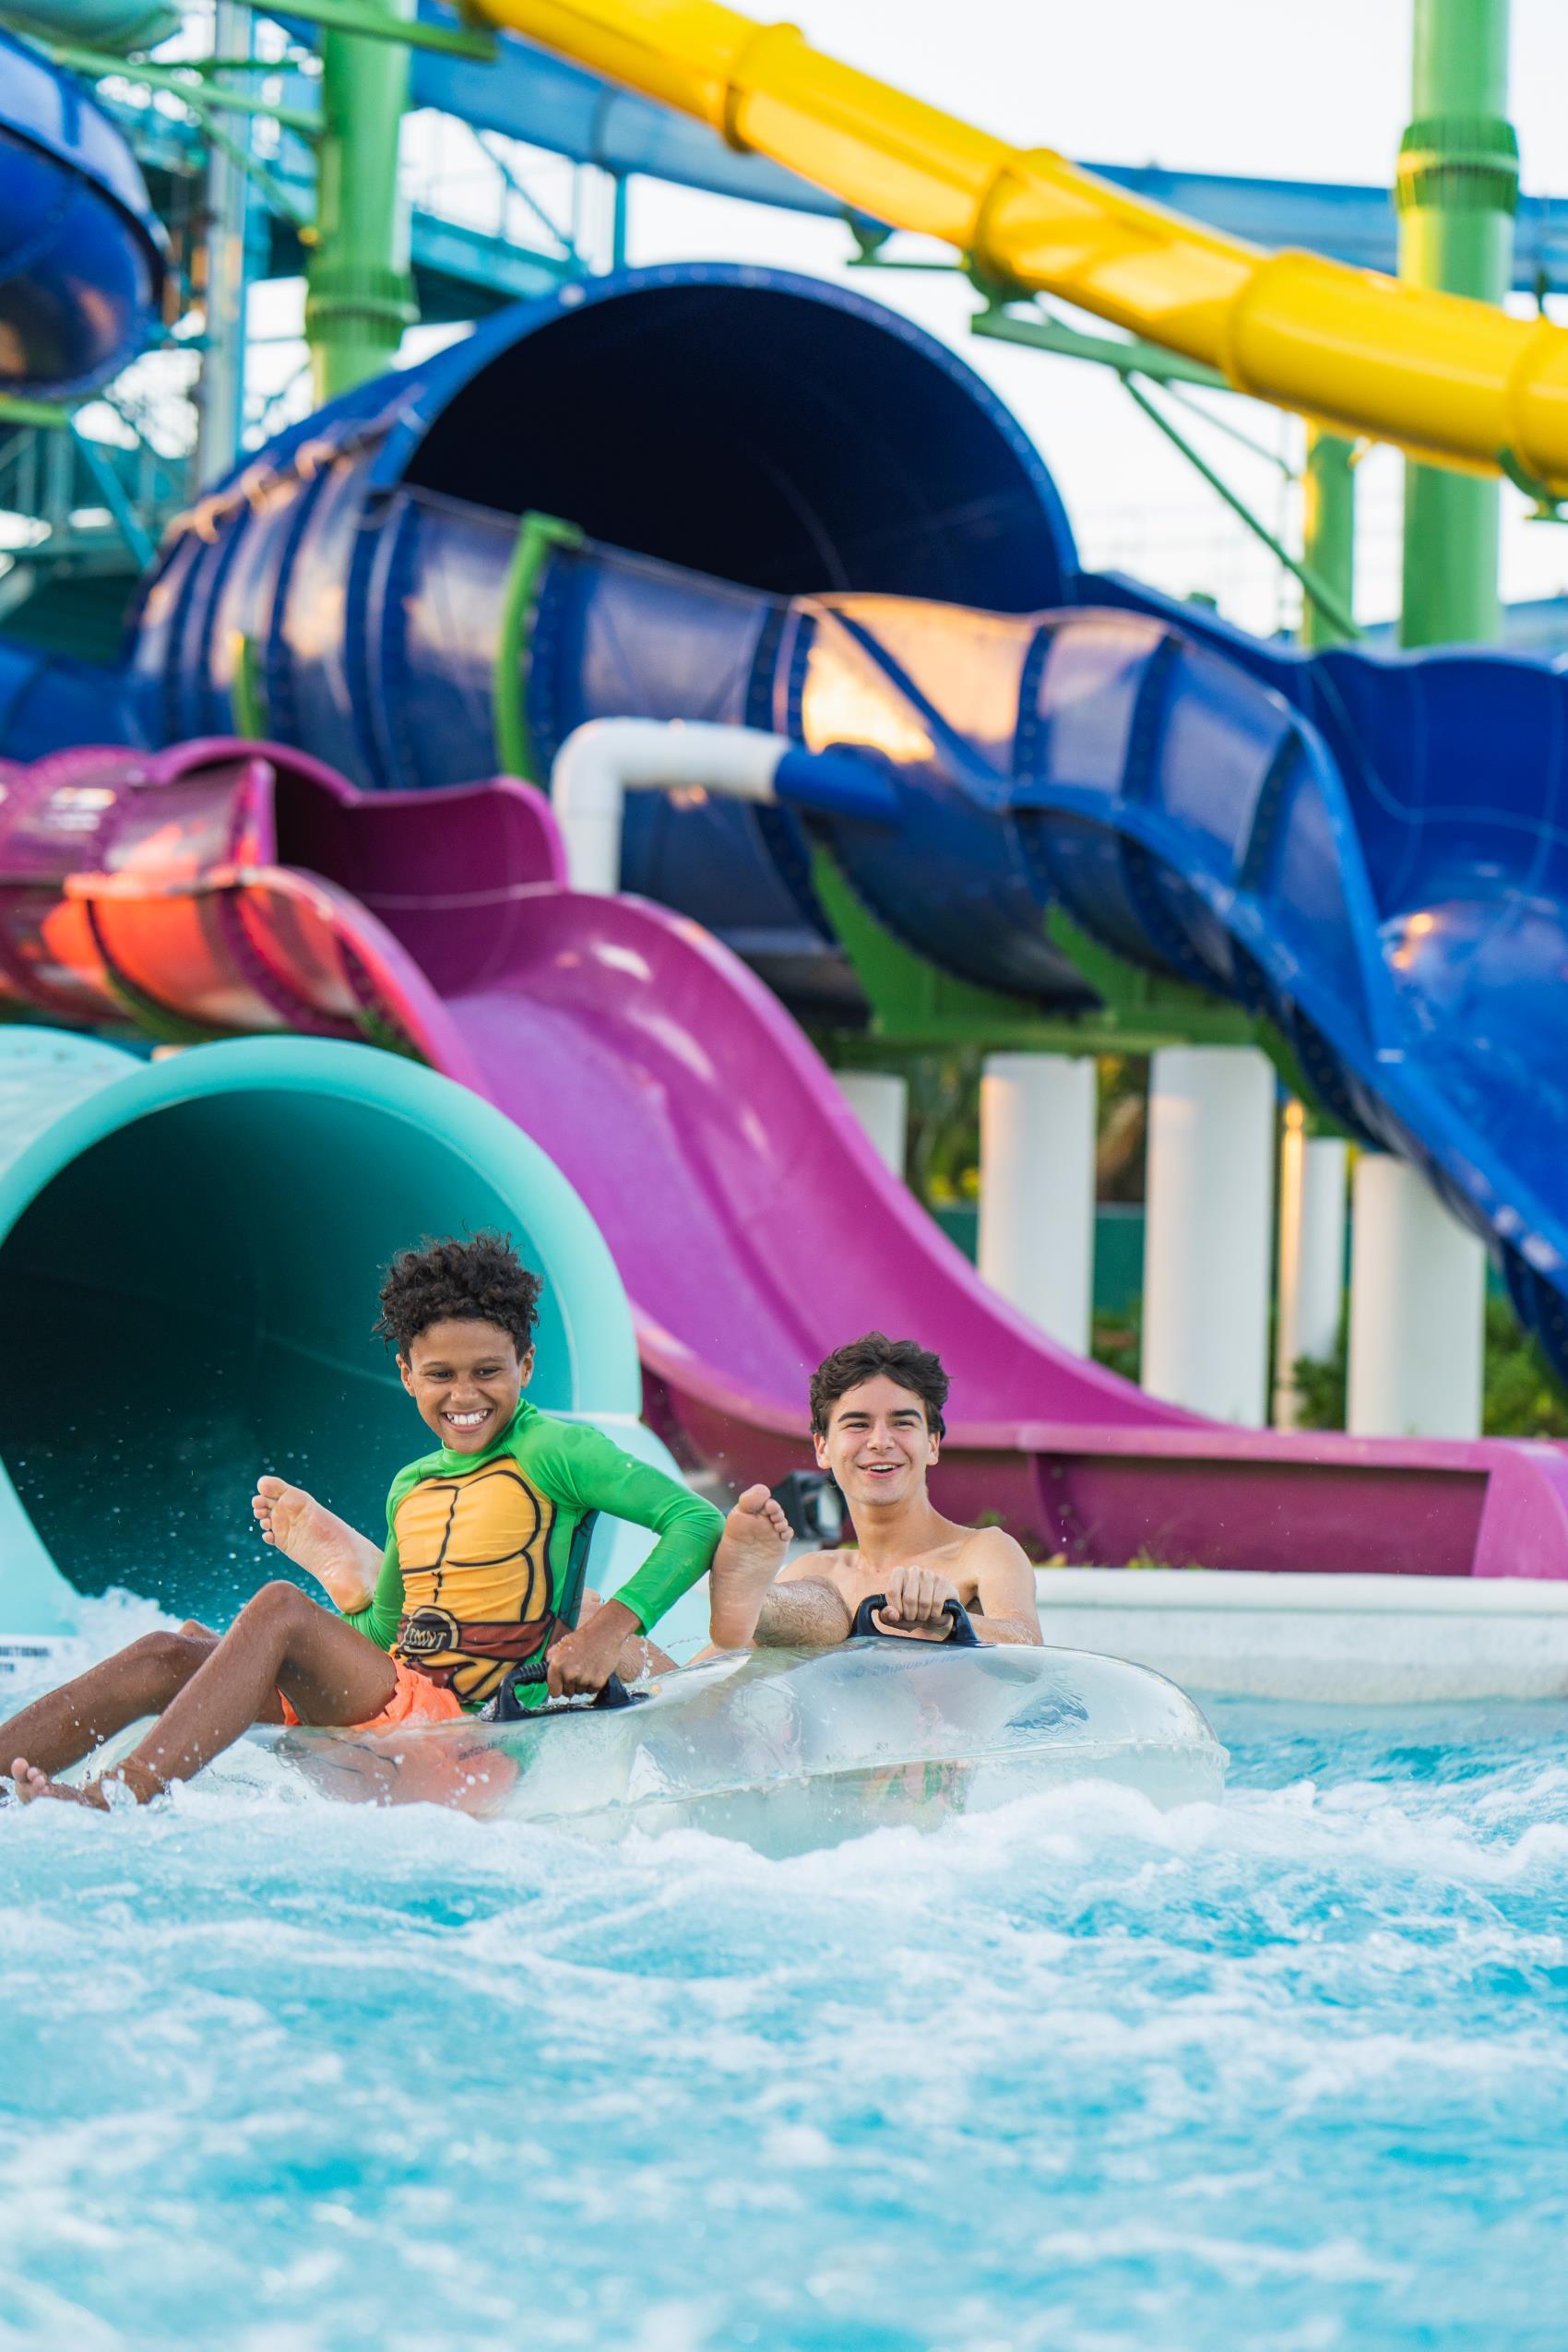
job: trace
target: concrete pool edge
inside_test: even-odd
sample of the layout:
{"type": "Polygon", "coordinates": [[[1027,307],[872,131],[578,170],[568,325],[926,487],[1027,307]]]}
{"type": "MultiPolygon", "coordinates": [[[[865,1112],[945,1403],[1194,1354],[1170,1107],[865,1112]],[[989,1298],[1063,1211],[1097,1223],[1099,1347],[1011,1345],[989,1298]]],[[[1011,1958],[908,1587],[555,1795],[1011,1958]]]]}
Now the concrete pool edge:
{"type": "Polygon", "coordinates": [[[1036,1584],[1046,1638],[1051,1644],[1120,1655],[1209,1696],[1372,1705],[1568,1698],[1568,1585],[1535,1578],[1426,1577],[1351,1574],[1063,1567],[1039,1570],[1036,1584]]]}

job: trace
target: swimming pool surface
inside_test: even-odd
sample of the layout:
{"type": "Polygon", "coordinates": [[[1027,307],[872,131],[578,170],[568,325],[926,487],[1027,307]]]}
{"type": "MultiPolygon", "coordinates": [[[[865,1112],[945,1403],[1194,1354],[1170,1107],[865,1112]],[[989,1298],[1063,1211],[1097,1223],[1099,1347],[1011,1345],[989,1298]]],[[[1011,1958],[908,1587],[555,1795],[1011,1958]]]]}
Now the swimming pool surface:
{"type": "MultiPolygon", "coordinates": [[[[0,1944],[6,1989],[0,2080],[0,2348],[424,2352],[453,2346],[919,2352],[1324,2352],[1324,2347],[1562,2347],[1568,2340],[1568,1705],[1366,1712],[1216,1706],[1233,1763],[1226,1802],[1161,1816],[1133,1794],[1086,1788],[921,1835],[903,1829],[783,1864],[697,1835],[605,1848],[434,1812],[350,1810],[299,1792],[265,1756],[139,1816],[41,1807],[0,1814],[0,1944]]],[[[97,1648],[143,1631],[151,1611],[105,1599],[89,1607],[97,1648]]]]}

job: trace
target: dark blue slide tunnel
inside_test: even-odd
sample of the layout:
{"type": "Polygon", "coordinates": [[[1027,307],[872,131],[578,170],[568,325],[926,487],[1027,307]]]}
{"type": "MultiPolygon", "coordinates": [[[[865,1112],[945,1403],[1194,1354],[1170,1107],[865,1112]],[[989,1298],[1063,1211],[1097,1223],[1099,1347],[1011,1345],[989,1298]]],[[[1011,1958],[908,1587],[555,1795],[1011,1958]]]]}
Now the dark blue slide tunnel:
{"type": "MultiPolygon", "coordinates": [[[[1018,613],[1070,600],[1077,562],[1063,508],[1038,453],[988,387],[943,345],[856,293],[770,271],[686,264],[597,280],[500,315],[460,345],[359,391],[270,445],[176,538],[143,597],[134,659],[142,735],[160,743],[236,727],[236,647],[244,645],[267,732],[308,746],[370,790],[465,782],[497,767],[496,690],[526,693],[544,756],[577,719],[605,709],[674,715],[777,724],[769,686],[783,598],[875,590],[1018,613]],[[615,647],[554,627],[548,578],[507,674],[507,574],[521,516],[548,514],[648,564],[642,670],[629,686],[615,671],[615,647]],[[715,636],[692,628],[692,599],[707,597],[715,636]]],[[[624,882],[705,917],[722,900],[726,935],[754,956],[826,954],[831,941],[808,888],[808,848],[794,819],[717,805],[681,827],[676,856],[666,807],[644,802],[629,813],[624,882]]]]}

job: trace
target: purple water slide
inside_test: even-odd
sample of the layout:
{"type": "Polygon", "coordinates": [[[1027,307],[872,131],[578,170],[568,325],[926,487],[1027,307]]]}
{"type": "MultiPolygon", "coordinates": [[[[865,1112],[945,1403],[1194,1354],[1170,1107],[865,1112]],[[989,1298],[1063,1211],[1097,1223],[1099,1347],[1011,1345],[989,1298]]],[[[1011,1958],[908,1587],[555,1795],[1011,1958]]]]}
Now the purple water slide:
{"type": "Polygon", "coordinates": [[[765,987],[696,924],[646,902],[571,892],[548,803],[526,786],[504,780],[443,795],[362,794],[300,754],[220,742],[147,757],[119,750],[76,752],[6,771],[0,810],[0,990],[53,1018],[86,1023],[128,1013],[156,1030],[302,1029],[361,1037],[416,1052],[496,1102],[550,1153],[580,1192],[610,1241],[635,1306],[652,1420],[677,1448],[737,1480],[776,1478],[807,1460],[804,1396],[809,1370],[830,1347],[873,1324],[916,1336],[940,1351],[953,1378],[952,1425],[936,1491],[955,1515],[998,1514],[1037,1547],[1076,1561],[1548,1576],[1568,1574],[1568,1454],[1550,1444],[1361,1441],[1326,1433],[1289,1438],[1206,1425],[1051,1345],[989,1290],[878,1160],[819,1059],[765,987]]]}

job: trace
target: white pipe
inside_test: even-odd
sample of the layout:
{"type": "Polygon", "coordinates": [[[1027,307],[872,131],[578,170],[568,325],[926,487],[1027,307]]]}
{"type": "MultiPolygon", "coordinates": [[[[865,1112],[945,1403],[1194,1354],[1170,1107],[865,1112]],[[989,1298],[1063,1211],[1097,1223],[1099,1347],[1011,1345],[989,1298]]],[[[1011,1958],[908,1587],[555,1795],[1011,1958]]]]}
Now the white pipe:
{"type": "Polygon", "coordinates": [[[1154,1055],[1150,1079],[1142,1380],[1149,1392],[1194,1410],[1251,1428],[1264,1425],[1266,1404],[1277,1087],[1273,1067],[1262,1051],[1251,1047],[1163,1048],[1154,1055]]]}
{"type": "Polygon", "coordinates": [[[1083,1356],[1089,1353],[1092,1303],[1098,1066],[1091,1058],[1009,1051],[985,1057],[980,1086],[980,1177],[978,1268],[983,1279],[1060,1344],[1083,1356]]]}
{"type": "Polygon", "coordinates": [[[1354,1434],[1475,1438],[1481,1422],[1486,1256],[1483,1242],[1456,1221],[1413,1167],[1390,1155],[1368,1153],[1359,1158],[1354,1183],[1347,1426],[1354,1434]]]}
{"type": "Polygon", "coordinates": [[[883,1161],[892,1174],[903,1182],[906,1169],[909,1084],[900,1075],[865,1071],[849,1071],[837,1074],[838,1086],[883,1161]]]}
{"type": "Polygon", "coordinates": [[[574,731],[559,750],[552,771],[551,803],[564,840],[570,885],[577,890],[612,894],[619,887],[624,795],[629,790],[714,790],[729,797],[768,805],[776,801],[775,778],[781,759],[794,748],[789,738],[742,727],[697,722],[612,719],[588,721],[574,731]]]}
{"type": "Polygon", "coordinates": [[[1337,1342],[1344,1294],[1348,1146],[1342,1138],[1307,1138],[1302,1105],[1293,1101],[1287,1106],[1280,1153],[1275,1420],[1279,1429],[1295,1428],[1300,1403],[1294,1382],[1294,1366],[1302,1358],[1331,1360],[1337,1342]]]}

